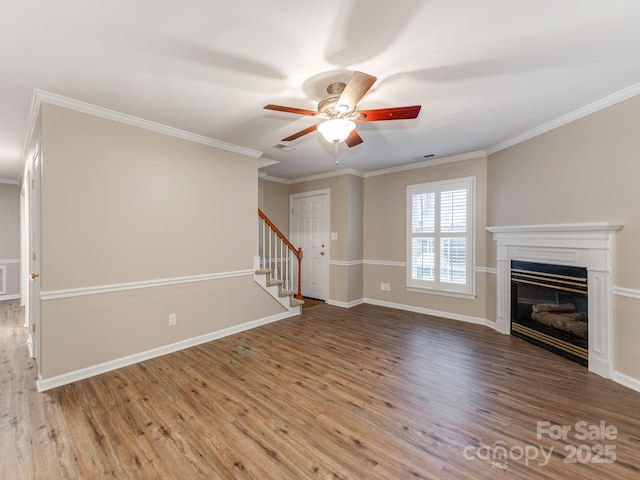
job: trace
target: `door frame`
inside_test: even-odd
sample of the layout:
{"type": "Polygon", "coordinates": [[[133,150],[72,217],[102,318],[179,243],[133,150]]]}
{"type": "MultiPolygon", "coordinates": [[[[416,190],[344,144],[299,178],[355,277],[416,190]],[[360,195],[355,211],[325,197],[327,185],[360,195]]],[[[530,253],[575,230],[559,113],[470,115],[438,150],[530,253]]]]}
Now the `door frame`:
{"type": "Polygon", "coordinates": [[[24,283],[29,285],[25,309],[25,316],[28,321],[28,343],[31,357],[35,359],[39,378],[40,372],[41,334],[41,261],[41,193],[42,159],[40,145],[38,144],[32,157],[25,178],[27,182],[26,189],[27,195],[25,209],[27,217],[26,227],[28,231],[28,270],[28,278],[24,283]]]}
{"type": "Polygon", "coordinates": [[[325,292],[325,302],[329,302],[330,298],[330,261],[331,257],[330,238],[331,225],[330,222],[330,212],[331,208],[330,195],[330,189],[320,189],[311,191],[295,193],[289,195],[289,203],[288,207],[289,215],[289,238],[292,238],[292,215],[293,217],[292,206],[293,200],[307,197],[324,195],[326,198],[326,214],[325,218],[326,232],[326,247],[327,257],[323,267],[325,269],[323,279],[324,277],[324,283],[323,288],[325,292]]]}

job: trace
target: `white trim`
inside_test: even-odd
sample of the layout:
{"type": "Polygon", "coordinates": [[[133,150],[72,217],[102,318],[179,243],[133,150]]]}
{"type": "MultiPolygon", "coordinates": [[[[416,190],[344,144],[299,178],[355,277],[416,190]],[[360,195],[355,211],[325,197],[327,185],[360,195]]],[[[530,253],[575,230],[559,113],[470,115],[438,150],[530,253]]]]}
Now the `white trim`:
{"type": "Polygon", "coordinates": [[[6,295],[0,295],[0,301],[21,299],[20,294],[8,294],[6,295]]]}
{"type": "Polygon", "coordinates": [[[486,158],[487,154],[484,150],[480,150],[471,152],[455,155],[434,159],[413,163],[387,168],[365,172],[364,176],[365,178],[374,176],[383,175],[417,169],[430,167],[445,164],[480,158],[486,158]]]}
{"type": "Polygon", "coordinates": [[[640,300],[640,290],[618,287],[614,286],[613,289],[613,293],[614,295],[626,297],[635,299],[640,300]]]}
{"type": "MultiPolygon", "coordinates": [[[[406,262],[385,261],[379,260],[370,260],[366,259],[361,261],[365,265],[391,266],[398,267],[406,267],[406,262]]],[[[475,269],[476,273],[484,273],[496,275],[498,271],[494,268],[476,266],[475,269]]]]}
{"type": "Polygon", "coordinates": [[[344,302],[330,299],[326,301],[327,304],[343,308],[351,308],[360,305],[364,303],[364,299],[361,298],[350,302],[344,302]]]}
{"type": "Polygon", "coordinates": [[[365,259],[363,261],[365,265],[391,266],[400,267],[406,267],[406,262],[387,261],[379,260],[371,260],[365,259]]]}
{"type": "Polygon", "coordinates": [[[413,286],[406,286],[405,289],[409,292],[424,294],[430,294],[434,295],[452,297],[466,299],[473,299],[477,298],[477,294],[475,291],[472,293],[467,293],[456,291],[442,290],[425,287],[424,288],[413,286]]]}
{"type": "Polygon", "coordinates": [[[346,168],[348,169],[343,169],[311,175],[289,180],[287,183],[293,184],[329,178],[337,176],[346,175],[352,175],[360,177],[364,176],[363,172],[350,168],[346,168]]]}
{"type": "MultiPolygon", "coordinates": [[[[35,112],[37,112],[41,103],[46,103],[107,119],[174,137],[201,144],[249,156],[250,157],[258,158],[264,153],[259,151],[239,146],[158,123],[77,100],[67,97],[37,89],[34,89],[35,95],[35,112]]],[[[35,121],[35,114],[32,120],[35,121]]]]}
{"type": "Polygon", "coordinates": [[[613,375],[612,379],[616,382],[633,390],[640,392],[640,380],[621,373],[616,371],[613,375]]]}
{"type": "Polygon", "coordinates": [[[294,183],[291,180],[272,176],[265,173],[265,175],[261,177],[263,180],[286,184],[289,184],[294,183]]]}
{"type": "Polygon", "coordinates": [[[18,264],[20,263],[20,259],[8,259],[6,260],[0,259],[0,264],[18,264]]]}
{"type": "Polygon", "coordinates": [[[0,178],[0,184],[21,185],[20,184],[20,182],[16,180],[0,178]]]}
{"type": "Polygon", "coordinates": [[[496,268],[486,267],[478,267],[477,265],[476,270],[476,272],[479,273],[484,273],[488,274],[497,275],[497,270],[496,268]]]}
{"type": "Polygon", "coordinates": [[[40,392],[81,380],[144,361],[205,343],[248,330],[297,315],[297,313],[285,312],[272,316],[252,321],[174,343],[106,362],[45,379],[38,375],[37,388],[40,392]]]}
{"type": "Polygon", "coordinates": [[[459,321],[487,326],[491,327],[492,322],[482,318],[430,309],[403,304],[389,302],[368,298],[363,298],[364,303],[407,311],[459,321]]]}
{"type": "Polygon", "coordinates": [[[564,115],[498,143],[486,149],[486,153],[490,155],[555,129],[626,100],[640,94],[640,82],[628,87],[564,115]]]}
{"type": "Polygon", "coordinates": [[[329,260],[329,265],[334,266],[344,266],[349,267],[354,266],[363,265],[365,261],[363,260],[347,261],[333,260],[329,260]]]}
{"type": "Polygon", "coordinates": [[[607,232],[620,230],[624,224],[623,222],[593,222],[591,223],[557,224],[529,225],[505,226],[498,226],[486,227],[486,230],[495,234],[514,234],[519,235],[523,233],[578,233],[603,232],[607,232]]]}
{"type": "Polygon", "coordinates": [[[135,282],[116,284],[47,291],[41,291],[41,300],[44,301],[82,296],[109,293],[122,291],[173,285],[222,279],[253,275],[253,270],[241,270],[243,271],[227,272],[171,278],[135,282]]]}
{"type": "Polygon", "coordinates": [[[0,265],[0,294],[6,294],[6,266],[4,265],[0,265]]]}

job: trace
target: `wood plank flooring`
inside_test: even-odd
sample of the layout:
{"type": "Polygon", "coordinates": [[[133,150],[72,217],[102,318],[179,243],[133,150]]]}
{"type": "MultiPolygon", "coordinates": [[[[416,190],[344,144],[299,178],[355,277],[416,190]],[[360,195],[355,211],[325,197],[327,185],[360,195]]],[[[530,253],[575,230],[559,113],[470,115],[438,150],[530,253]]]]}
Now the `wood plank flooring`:
{"type": "Polygon", "coordinates": [[[512,337],[501,335],[485,327],[368,305],[345,309],[322,304],[304,309],[302,315],[42,393],[35,392],[35,368],[26,348],[26,333],[17,315],[0,312],[0,352],[2,360],[0,411],[0,479],[387,479],[640,479],[640,394],[588,372],[585,368],[512,337]],[[609,438],[580,439],[583,425],[593,429],[609,425],[609,438]],[[548,434],[570,426],[566,438],[554,439],[548,434]],[[538,435],[537,422],[547,422],[548,429],[538,435]]]}

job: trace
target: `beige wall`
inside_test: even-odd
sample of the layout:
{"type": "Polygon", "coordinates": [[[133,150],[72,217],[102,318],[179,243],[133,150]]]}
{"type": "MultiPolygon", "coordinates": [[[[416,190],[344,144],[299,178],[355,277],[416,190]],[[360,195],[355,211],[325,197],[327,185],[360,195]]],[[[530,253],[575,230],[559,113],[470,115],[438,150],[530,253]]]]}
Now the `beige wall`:
{"type": "Polygon", "coordinates": [[[381,175],[369,176],[364,179],[364,257],[367,262],[364,271],[364,296],[370,299],[471,317],[478,319],[486,319],[486,273],[476,274],[476,287],[477,297],[473,299],[463,299],[425,293],[408,292],[405,287],[406,283],[406,266],[370,264],[373,262],[406,262],[406,185],[425,183],[471,176],[476,177],[476,266],[486,267],[486,200],[487,168],[485,156],[474,159],[381,175]],[[391,291],[380,291],[380,282],[391,283],[391,291]]]}
{"type": "MultiPolygon", "coordinates": [[[[637,129],[640,124],[640,95],[490,156],[488,164],[488,225],[497,226],[539,224],[622,221],[625,227],[616,235],[615,266],[615,286],[640,291],[640,251],[640,197],[638,186],[640,175],[640,136],[637,129]]],[[[615,296],[615,324],[616,370],[640,380],[640,320],[640,300],[615,296]]],[[[487,250],[490,262],[494,265],[495,251],[492,241],[487,250]]]]}
{"type": "Polygon", "coordinates": [[[0,299],[19,296],[20,290],[20,190],[20,186],[10,184],[0,183],[0,267],[4,266],[6,271],[6,282],[4,295],[0,290],[0,299]]]}
{"type": "Polygon", "coordinates": [[[260,179],[259,186],[259,194],[262,199],[261,209],[271,220],[278,228],[282,232],[288,236],[289,234],[289,185],[285,183],[271,181],[264,179],[260,179]]]}
{"type": "Polygon", "coordinates": [[[41,372],[44,379],[209,333],[283,312],[283,308],[254,282],[250,273],[257,250],[257,159],[54,106],[43,104],[42,116],[42,293],[61,290],[72,297],[42,301],[41,372]],[[82,296],[73,294],[76,288],[100,288],[105,286],[194,276],[221,275],[220,279],[82,296]],[[168,313],[177,313],[178,325],[168,327],[168,313]],[[249,271],[242,277],[226,278],[225,273],[249,271]]]}

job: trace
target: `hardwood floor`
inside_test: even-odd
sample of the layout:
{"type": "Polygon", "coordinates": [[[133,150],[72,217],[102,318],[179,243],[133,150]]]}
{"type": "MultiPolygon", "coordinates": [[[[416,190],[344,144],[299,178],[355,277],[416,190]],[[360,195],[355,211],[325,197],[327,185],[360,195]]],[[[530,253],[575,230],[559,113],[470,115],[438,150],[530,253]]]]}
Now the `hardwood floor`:
{"type": "Polygon", "coordinates": [[[43,393],[35,392],[35,368],[26,348],[26,332],[14,315],[0,314],[0,346],[2,357],[0,413],[0,479],[302,479],[315,478],[352,479],[636,479],[640,477],[640,394],[588,372],[585,368],[519,340],[484,327],[367,305],[344,309],[323,304],[304,310],[302,315],[43,393]],[[580,439],[587,426],[595,437],[603,421],[608,438],[580,439]],[[563,440],[550,438],[564,426],[572,428],[563,440]],[[537,422],[548,422],[538,436],[537,422]],[[614,457],[613,463],[592,463],[614,457]]]}

